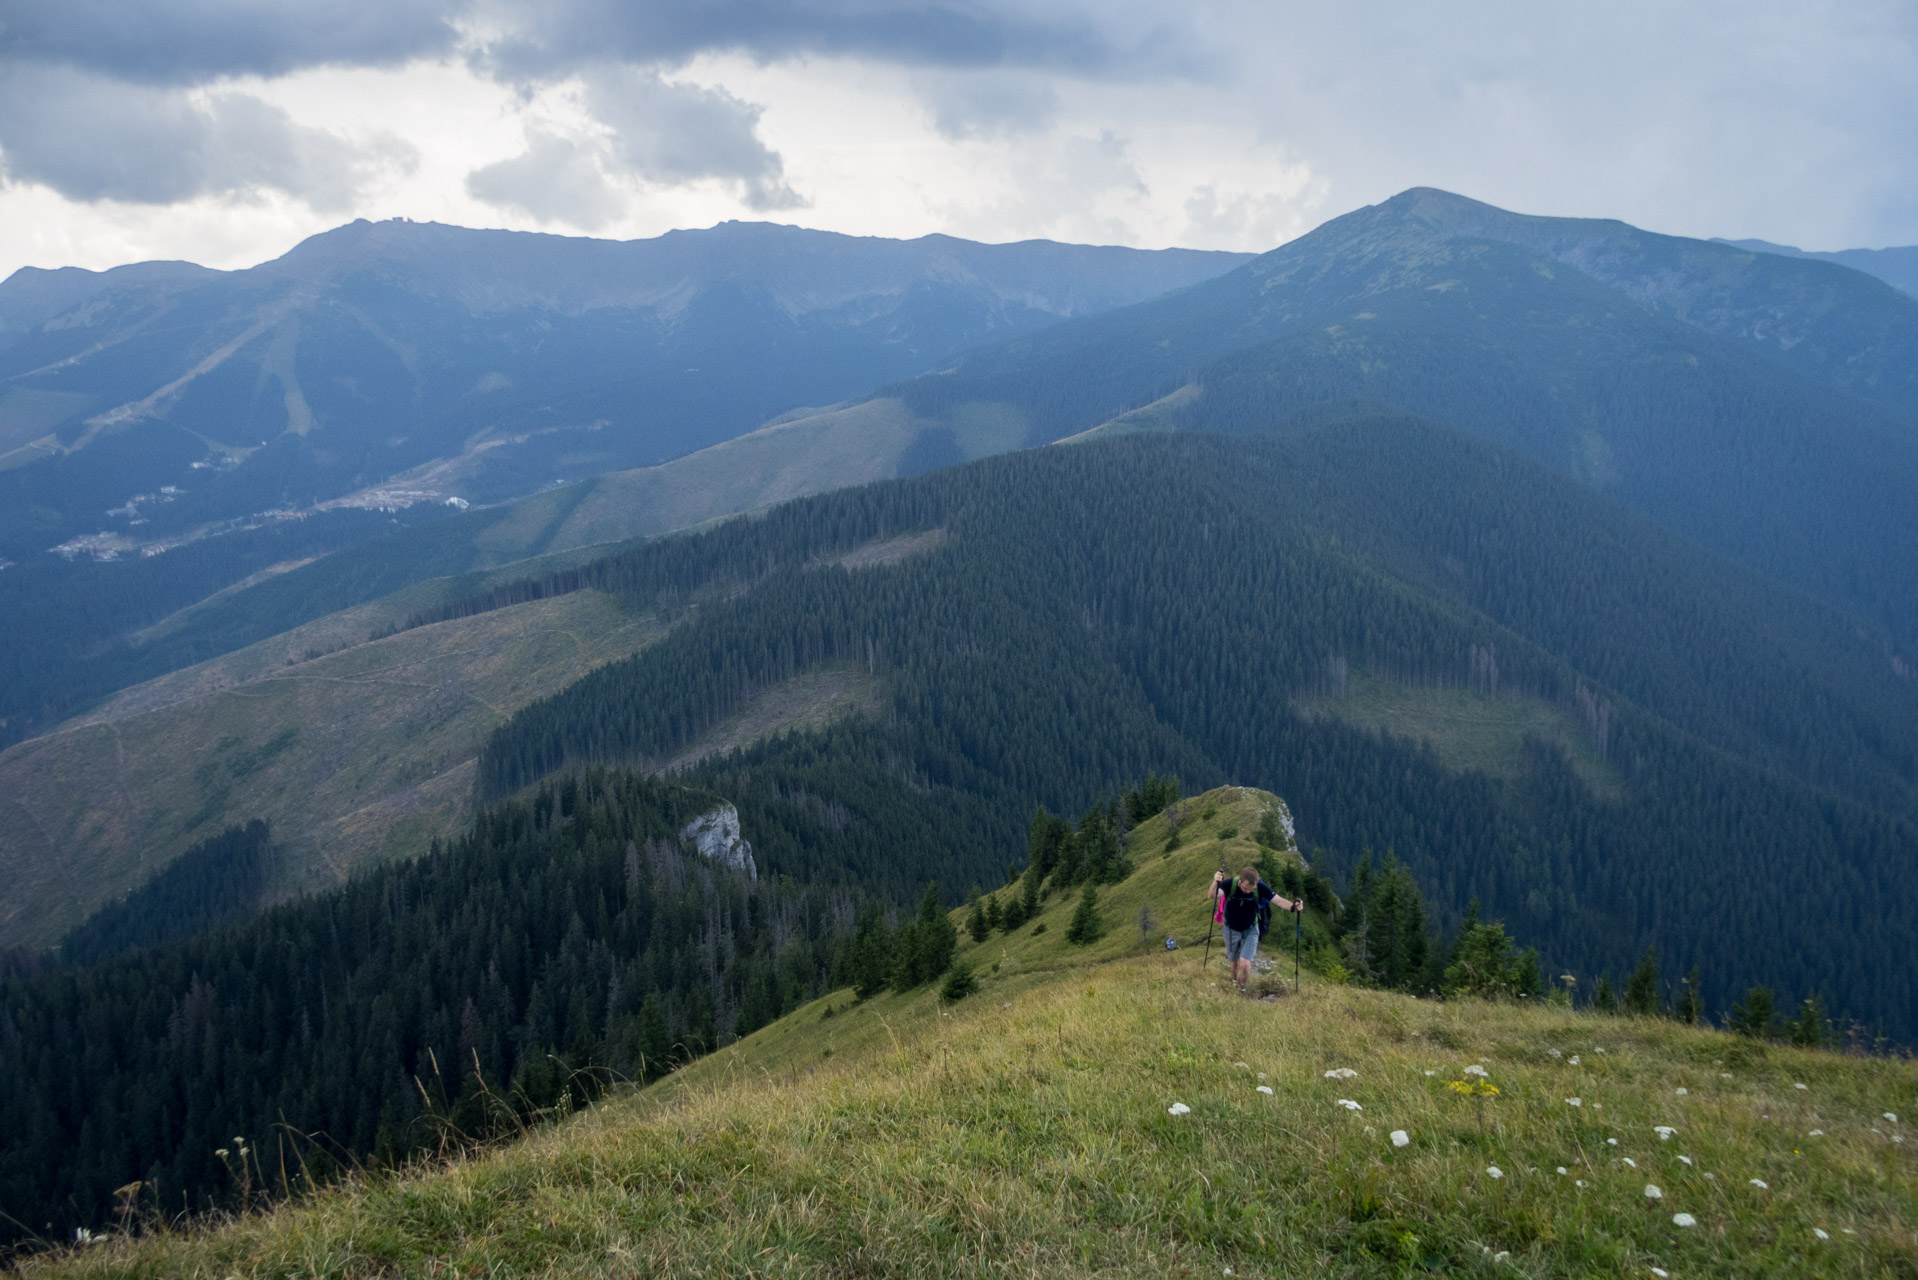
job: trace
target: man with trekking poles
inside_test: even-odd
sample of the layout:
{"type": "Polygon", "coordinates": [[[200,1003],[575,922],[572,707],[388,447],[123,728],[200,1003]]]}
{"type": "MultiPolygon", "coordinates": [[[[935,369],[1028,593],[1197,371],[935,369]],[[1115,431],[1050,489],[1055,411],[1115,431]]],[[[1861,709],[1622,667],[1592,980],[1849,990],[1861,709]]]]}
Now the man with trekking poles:
{"type": "Polygon", "coordinates": [[[1283,898],[1263,881],[1255,867],[1246,866],[1231,880],[1223,867],[1215,874],[1208,894],[1214,906],[1214,922],[1221,924],[1226,956],[1234,981],[1242,995],[1246,994],[1262,929],[1269,927],[1271,907],[1276,903],[1281,911],[1303,912],[1304,902],[1283,898]]]}

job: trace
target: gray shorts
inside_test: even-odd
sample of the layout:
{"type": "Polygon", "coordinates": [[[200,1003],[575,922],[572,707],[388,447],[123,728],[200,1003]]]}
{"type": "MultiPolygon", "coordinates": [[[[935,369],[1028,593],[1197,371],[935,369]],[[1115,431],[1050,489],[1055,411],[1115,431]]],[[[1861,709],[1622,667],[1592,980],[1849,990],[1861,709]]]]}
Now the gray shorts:
{"type": "Polygon", "coordinates": [[[1228,926],[1222,926],[1226,958],[1229,964],[1241,960],[1249,962],[1255,959],[1259,940],[1259,930],[1256,925],[1244,931],[1236,930],[1228,926]]]}

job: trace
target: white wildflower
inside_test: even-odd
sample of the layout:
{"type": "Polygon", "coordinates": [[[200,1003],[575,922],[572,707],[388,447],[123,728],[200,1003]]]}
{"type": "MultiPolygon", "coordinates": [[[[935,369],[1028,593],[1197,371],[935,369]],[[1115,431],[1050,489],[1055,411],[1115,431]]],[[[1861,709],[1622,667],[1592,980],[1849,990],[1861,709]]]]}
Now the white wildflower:
{"type": "Polygon", "coordinates": [[[1643,1193],[1645,1197],[1650,1200],[1661,1200],[1663,1197],[1662,1189],[1656,1185],[1647,1183],[1643,1193]]]}
{"type": "Polygon", "coordinates": [[[1681,1162],[1688,1166],[1692,1166],[1694,1162],[1690,1156],[1686,1155],[1681,1155],[1677,1157],[1681,1162]]]}
{"type": "Polygon", "coordinates": [[[1492,1260],[1495,1264],[1500,1263],[1508,1262],[1511,1256],[1510,1252],[1502,1250],[1493,1255],[1492,1260]]]}
{"type": "Polygon", "coordinates": [[[1408,1145],[1411,1140],[1407,1131],[1400,1129],[1391,1131],[1390,1140],[1395,1148],[1402,1148],[1408,1145]]]}
{"type": "Polygon", "coordinates": [[[1495,1180],[1501,1179],[1505,1176],[1502,1170],[1495,1166],[1489,1166],[1486,1170],[1487,1175],[1495,1180]]]}
{"type": "Polygon", "coordinates": [[[1748,1180],[1750,1185],[1762,1190],[1769,1190],[1768,1184],[1763,1180],[1756,1178],[1752,1178],[1748,1180]]]}
{"type": "Polygon", "coordinates": [[[1721,1072],[1720,1074],[1722,1079],[1729,1080],[1733,1079],[1732,1073],[1728,1072],[1721,1072]]]}
{"type": "Polygon", "coordinates": [[[1654,1126],[1654,1130],[1663,1141],[1670,1141],[1675,1134],[1677,1130],[1671,1126],[1662,1125],[1658,1126],[1654,1126]]]}
{"type": "Polygon", "coordinates": [[[1430,1069],[1424,1071],[1424,1075],[1427,1077],[1432,1077],[1437,1073],[1433,1070],[1428,1070],[1430,1069]]]}
{"type": "Polygon", "coordinates": [[[1242,1062],[1235,1062],[1233,1067],[1241,1069],[1250,1069],[1248,1063],[1242,1062]]]}
{"type": "Polygon", "coordinates": [[[1260,1072],[1256,1074],[1256,1078],[1262,1081],[1268,1078],[1267,1077],[1266,1073],[1260,1072]]]}
{"type": "Polygon", "coordinates": [[[1580,1065],[1581,1060],[1579,1055],[1573,1055],[1569,1060],[1569,1064],[1575,1066],[1580,1065]]]}
{"type": "Polygon", "coordinates": [[[1804,1091],[1808,1091],[1808,1085],[1801,1082],[1795,1082],[1793,1087],[1797,1090],[1804,1091]]]}
{"type": "Polygon", "coordinates": [[[1668,1280],[1670,1273],[1663,1269],[1652,1265],[1649,1269],[1650,1273],[1659,1280],[1668,1280]]]}
{"type": "Polygon", "coordinates": [[[1608,1145],[1617,1146],[1618,1142],[1616,1138],[1609,1138],[1606,1140],[1608,1145]]]}
{"type": "Polygon", "coordinates": [[[1337,1080],[1357,1078],[1358,1073],[1354,1069],[1342,1067],[1329,1070],[1324,1073],[1324,1079],[1337,1080]]]}
{"type": "Polygon", "coordinates": [[[1637,1168],[1636,1161],[1629,1157],[1621,1157],[1621,1162],[1631,1168],[1637,1168]]]}
{"type": "Polygon", "coordinates": [[[1893,1124],[1899,1123],[1899,1117],[1894,1113],[1888,1111],[1881,1113],[1884,1119],[1893,1124]]]}
{"type": "Polygon", "coordinates": [[[1824,1136],[1824,1132],[1820,1129],[1814,1129],[1808,1132],[1808,1137],[1821,1138],[1824,1136]]]}
{"type": "Polygon", "coordinates": [[[1569,1171],[1567,1167],[1563,1166],[1556,1166],[1556,1172],[1560,1175],[1565,1176],[1569,1176],[1569,1171]]]}
{"type": "Polygon", "coordinates": [[[1575,1187],[1582,1188],[1588,1185],[1586,1181],[1582,1179],[1575,1179],[1575,1187]]]}
{"type": "Polygon", "coordinates": [[[1594,1046],[1596,1052],[1604,1054],[1608,1051],[1601,1046],[1594,1046]]]}
{"type": "Polygon", "coordinates": [[[1821,1228],[1813,1228],[1814,1235],[1821,1241],[1828,1241],[1830,1238],[1829,1234],[1821,1228]]]}
{"type": "Polygon", "coordinates": [[[1688,1096],[1689,1090],[1684,1087],[1678,1087],[1675,1091],[1676,1096],[1688,1096]]]}
{"type": "Polygon", "coordinates": [[[1707,1180],[1715,1181],[1715,1174],[1708,1172],[1703,1175],[1707,1180]]]}
{"type": "Polygon", "coordinates": [[[1273,1096],[1274,1092],[1270,1086],[1261,1084],[1256,1087],[1256,1091],[1267,1096],[1273,1096]]]}
{"type": "Polygon", "coordinates": [[[1481,1064],[1473,1064],[1464,1068],[1463,1074],[1467,1076],[1474,1076],[1483,1078],[1488,1077],[1488,1072],[1481,1064]]]}
{"type": "Polygon", "coordinates": [[[1577,1097],[1571,1097],[1565,1099],[1566,1104],[1573,1107],[1582,1107],[1582,1100],[1577,1097]]]}
{"type": "Polygon", "coordinates": [[[1697,1220],[1690,1213],[1680,1212],[1673,1215],[1672,1220],[1673,1224],[1682,1228],[1690,1228],[1697,1225],[1697,1220]]]}
{"type": "Polygon", "coordinates": [[[226,1148],[215,1149],[214,1155],[224,1160],[228,1157],[230,1151],[226,1148]]]}
{"type": "Polygon", "coordinates": [[[1168,1114],[1174,1116],[1182,1116],[1190,1113],[1191,1108],[1182,1102],[1175,1102],[1168,1109],[1168,1114]]]}
{"type": "Polygon", "coordinates": [[[1891,1141],[1896,1144],[1901,1144],[1905,1141],[1902,1135],[1893,1134],[1895,1135],[1891,1135],[1891,1141]]]}
{"type": "Polygon", "coordinates": [[[1338,1099],[1336,1105],[1353,1112],[1363,1111],[1361,1105],[1354,1100],[1346,1099],[1338,1099]]]}
{"type": "Polygon", "coordinates": [[[1549,1051],[1549,1056],[1555,1059],[1562,1059],[1564,1055],[1561,1050],[1553,1049],[1549,1051]]]}

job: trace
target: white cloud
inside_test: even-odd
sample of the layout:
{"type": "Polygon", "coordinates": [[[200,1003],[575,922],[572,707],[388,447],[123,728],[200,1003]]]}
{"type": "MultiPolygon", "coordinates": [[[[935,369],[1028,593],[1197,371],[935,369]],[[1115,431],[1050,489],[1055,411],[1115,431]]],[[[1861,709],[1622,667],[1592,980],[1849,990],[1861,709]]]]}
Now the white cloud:
{"type": "Polygon", "coordinates": [[[465,180],[466,191],[476,199],[506,210],[518,210],[542,224],[562,223],[586,231],[600,230],[624,211],[625,200],[607,181],[593,155],[596,148],[582,146],[574,140],[541,131],[529,131],[525,153],[475,169],[465,180]]]}

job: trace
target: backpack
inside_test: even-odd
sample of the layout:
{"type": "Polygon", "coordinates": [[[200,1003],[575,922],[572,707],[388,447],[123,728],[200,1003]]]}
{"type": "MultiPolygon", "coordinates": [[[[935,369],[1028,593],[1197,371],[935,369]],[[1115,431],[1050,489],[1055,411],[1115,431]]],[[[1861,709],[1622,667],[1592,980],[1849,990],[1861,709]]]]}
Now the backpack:
{"type": "MultiPolygon", "coordinates": [[[[1270,898],[1259,898],[1256,910],[1255,925],[1261,938],[1270,930],[1271,916],[1270,898]]],[[[1257,889],[1250,895],[1241,894],[1235,881],[1230,893],[1222,896],[1220,906],[1220,919],[1224,920],[1224,910],[1227,898],[1241,904],[1247,896],[1257,897],[1257,889]]]]}

